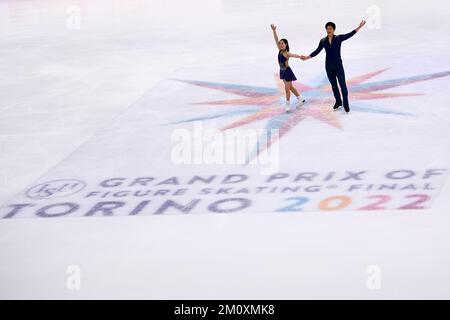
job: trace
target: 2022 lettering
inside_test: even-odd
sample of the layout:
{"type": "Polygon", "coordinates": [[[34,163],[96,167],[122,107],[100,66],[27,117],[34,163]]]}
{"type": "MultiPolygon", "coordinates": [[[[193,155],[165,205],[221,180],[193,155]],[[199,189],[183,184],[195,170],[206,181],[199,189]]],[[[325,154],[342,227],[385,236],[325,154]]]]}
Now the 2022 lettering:
{"type": "MultiPolygon", "coordinates": [[[[427,208],[426,203],[432,198],[428,195],[424,194],[413,194],[404,196],[404,203],[395,207],[390,207],[389,202],[394,198],[389,195],[372,195],[363,199],[370,200],[367,204],[352,209],[354,210],[377,210],[400,209],[409,209],[413,210],[418,209],[423,209],[427,208]]],[[[316,209],[322,211],[331,211],[349,209],[354,201],[353,197],[343,196],[331,196],[319,201],[316,209]]],[[[303,205],[309,202],[311,199],[302,196],[298,197],[292,197],[284,199],[291,202],[288,206],[275,210],[282,212],[303,211],[304,209],[303,205]]]]}

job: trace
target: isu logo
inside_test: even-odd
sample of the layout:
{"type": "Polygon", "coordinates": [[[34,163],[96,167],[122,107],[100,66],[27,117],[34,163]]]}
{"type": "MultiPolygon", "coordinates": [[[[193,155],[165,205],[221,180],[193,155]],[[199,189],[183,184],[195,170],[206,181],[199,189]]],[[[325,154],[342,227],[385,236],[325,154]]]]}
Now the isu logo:
{"type": "Polygon", "coordinates": [[[82,181],[74,179],[66,179],[62,180],[56,180],[43,183],[35,186],[29,189],[26,193],[26,197],[33,199],[50,199],[64,197],[74,194],[80,191],[86,187],[86,183],[82,181]]]}

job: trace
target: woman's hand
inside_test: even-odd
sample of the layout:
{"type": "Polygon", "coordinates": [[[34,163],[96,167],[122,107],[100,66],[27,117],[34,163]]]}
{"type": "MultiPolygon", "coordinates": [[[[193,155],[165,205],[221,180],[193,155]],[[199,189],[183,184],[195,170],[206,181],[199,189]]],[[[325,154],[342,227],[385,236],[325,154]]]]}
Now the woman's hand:
{"type": "Polygon", "coordinates": [[[274,41],[275,41],[277,49],[279,50],[279,46],[278,42],[279,42],[278,36],[276,30],[276,25],[272,24],[270,25],[273,32],[274,41]]]}

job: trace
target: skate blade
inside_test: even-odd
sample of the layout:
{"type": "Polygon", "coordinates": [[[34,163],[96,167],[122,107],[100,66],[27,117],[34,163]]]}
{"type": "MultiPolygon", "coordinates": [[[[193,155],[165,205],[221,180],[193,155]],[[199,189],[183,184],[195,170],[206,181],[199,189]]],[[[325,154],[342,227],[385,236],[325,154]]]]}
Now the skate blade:
{"type": "Polygon", "coordinates": [[[302,102],[296,105],[296,109],[299,109],[306,104],[306,100],[303,100],[302,102]]]}

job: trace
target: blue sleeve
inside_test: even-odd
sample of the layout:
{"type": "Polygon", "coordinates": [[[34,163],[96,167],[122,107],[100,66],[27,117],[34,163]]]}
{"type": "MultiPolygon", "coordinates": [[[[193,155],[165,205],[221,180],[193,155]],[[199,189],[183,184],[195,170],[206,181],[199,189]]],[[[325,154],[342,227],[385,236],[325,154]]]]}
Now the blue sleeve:
{"type": "Polygon", "coordinates": [[[338,36],[341,41],[344,41],[348,39],[354,35],[356,34],[356,30],[354,30],[350,32],[349,33],[340,35],[338,36]]]}
{"type": "Polygon", "coordinates": [[[323,39],[321,39],[318,46],[310,55],[312,57],[313,57],[320,53],[324,46],[323,45],[323,41],[324,43],[323,39]]]}

